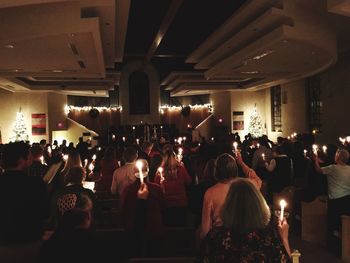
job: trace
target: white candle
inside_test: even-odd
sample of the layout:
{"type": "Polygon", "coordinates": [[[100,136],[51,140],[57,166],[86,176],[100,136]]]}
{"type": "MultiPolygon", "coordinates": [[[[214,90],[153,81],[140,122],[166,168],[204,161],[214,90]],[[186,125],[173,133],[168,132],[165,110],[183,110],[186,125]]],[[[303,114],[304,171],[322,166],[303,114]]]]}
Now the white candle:
{"type": "Polygon", "coordinates": [[[211,140],[214,141],[214,137],[212,137],[211,140]]]}
{"type": "Polygon", "coordinates": [[[326,154],[327,152],[327,146],[325,144],[322,148],[324,153],[326,154]]]}
{"type": "Polygon", "coordinates": [[[280,216],[280,220],[283,221],[284,217],[284,210],[286,205],[287,205],[285,200],[283,198],[280,202],[281,210],[280,216]]]}
{"type": "Polygon", "coordinates": [[[260,146],[259,142],[258,144],[257,142],[257,148],[261,147],[260,146]]]}
{"type": "Polygon", "coordinates": [[[265,162],[265,155],[266,154],[262,153],[262,158],[265,162]]]}
{"type": "Polygon", "coordinates": [[[95,161],[96,159],[96,155],[95,153],[92,157],[92,160],[95,161]]]}
{"type": "Polygon", "coordinates": [[[234,151],[237,152],[238,143],[236,142],[233,143],[234,151]]]}
{"type": "Polygon", "coordinates": [[[52,152],[51,146],[48,146],[47,151],[50,156],[52,152]]]}
{"type": "Polygon", "coordinates": [[[313,152],[317,157],[318,146],[315,144],[312,145],[313,152]]]}
{"type": "Polygon", "coordinates": [[[66,153],[63,157],[64,161],[67,161],[68,159],[68,155],[66,153]]]}
{"type": "Polygon", "coordinates": [[[92,164],[91,162],[88,169],[92,172],[94,168],[93,162],[92,164]]]}
{"type": "Polygon", "coordinates": [[[88,163],[88,159],[85,159],[84,162],[84,169],[86,167],[88,163]]]}
{"type": "Polygon", "coordinates": [[[164,179],[163,172],[163,167],[159,167],[158,170],[159,173],[161,178],[161,183],[164,179]]]}
{"type": "Polygon", "coordinates": [[[113,139],[117,138],[116,137],[113,133],[112,138],[113,139]]]}
{"type": "Polygon", "coordinates": [[[126,138],[124,137],[122,137],[123,142],[127,141],[126,140],[126,138]]]}
{"type": "Polygon", "coordinates": [[[136,139],[136,142],[139,146],[139,139],[136,139]]]}
{"type": "Polygon", "coordinates": [[[44,157],[42,155],[40,158],[42,164],[44,164],[44,157]]]}
{"type": "Polygon", "coordinates": [[[347,142],[350,143],[350,136],[347,136],[346,139],[347,142]]]}
{"type": "Polygon", "coordinates": [[[307,155],[307,151],[308,150],[304,149],[304,154],[305,158],[307,155]]]}
{"type": "Polygon", "coordinates": [[[141,185],[142,183],[143,185],[144,181],[142,170],[143,164],[141,160],[138,160],[136,163],[136,167],[138,168],[141,185]]]}

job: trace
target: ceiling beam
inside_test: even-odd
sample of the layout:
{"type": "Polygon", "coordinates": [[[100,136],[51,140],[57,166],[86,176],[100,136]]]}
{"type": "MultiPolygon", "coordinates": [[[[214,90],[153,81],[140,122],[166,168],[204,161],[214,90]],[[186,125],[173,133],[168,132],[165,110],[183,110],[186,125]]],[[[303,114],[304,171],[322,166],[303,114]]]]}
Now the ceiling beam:
{"type": "Polygon", "coordinates": [[[116,0],[116,27],[115,25],[116,31],[115,33],[116,39],[115,62],[117,62],[121,63],[123,60],[125,44],[127,31],[128,22],[130,7],[131,1],[129,0],[116,0]]]}
{"type": "Polygon", "coordinates": [[[144,61],[144,65],[148,64],[154,55],[162,40],[167,31],[183,1],[184,0],[172,0],[171,4],[166,13],[158,31],[145,57],[144,61]]]}

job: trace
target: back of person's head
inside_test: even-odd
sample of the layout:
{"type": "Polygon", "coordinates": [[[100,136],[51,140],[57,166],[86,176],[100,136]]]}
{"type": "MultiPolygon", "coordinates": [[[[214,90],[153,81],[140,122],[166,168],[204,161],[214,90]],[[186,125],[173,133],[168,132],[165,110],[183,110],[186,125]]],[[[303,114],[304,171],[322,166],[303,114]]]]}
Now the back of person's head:
{"type": "Polygon", "coordinates": [[[68,172],[71,167],[79,166],[82,167],[82,164],[79,152],[75,149],[71,151],[70,150],[67,161],[63,170],[62,171],[64,174],[68,172]]]}
{"type": "Polygon", "coordinates": [[[153,147],[153,143],[151,142],[146,142],[148,141],[144,142],[143,142],[142,146],[142,150],[145,152],[147,152],[151,151],[153,147]]]}
{"type": "Polygon", "coordinates": [[[38,144],[33,144],[31,148],[30,149],[33,159],[37,159],[41,157],[43,155],[43,151],[42,147],[38,144]]]}
{"type": "Polygon", "coordinates": [[[238,168],[236,162],[236,160],[230,155],[226,153],[224,153],[217,157],[215,164],[215,178],[220,181],[224,180],[231,179],[238,177],[238,168]]]}
{"type": "Polygon", "coordinates": [[[177,178],[178,168],[179,165],[178,162],[175,157],[175,154],[171,154],[171,152],[169,152],[169,154],[164,161],[165,179],[175,179],[177,178]]]}
{"type": "Polygon", "coordinates": [[[29,148],[31,147],[27,144],[23,142],[13,142],[15,143],[10,143],[5,145],[3,149],[2,158],[2,165],[4,169],[18,168],[16,167],[20,164],[20,160],[23,159],[24,161],[28,161],[29,155],[29,148]]]}
{"type": "Polygon", "coordinates": [[[125,161],[125,162],[130,163],[134,162],[137,158],[137,151],[134,146],[130,146],[126,148],[123,153],[123,157],[125,161]]]}
{"type": "Polygon", "coordinates": [[[174,148],[172,144],[165,144],[164,146],[163,144],[162,151],[163,155],[164,154],[168,151],[174,151],[174,148]]]}
{"type": "Polygon", "coordinates": [[[104,160],[111,161],[116,159],[116,151],[114,147],[108,147],[105,152],[103,158],[104,160]]]}
{"type": "Polygon", "coordinates": [[[263,196],[257,188],[248,179],[238,178],[233,181],[227,194],[222,211],[222,218],[224,226],[233,230],[233,232],[245,234],[259,229],[264,229],[269,223],[271,215],[270,210],[263,196]]]}
{"type": "Polygon", "coordinates": [[[212,182],[216,181],[215,174],[215,164],[216,160],[214,159],[210,159],[205,165],[203,172],[203,176],[200,178],[202,182],[203,181],[208,181],[212,182]]]}
{"type": "Polygon", "coordinates": [[[345,164],[348,162],[349,158],[349,152],[345,149],[339,149],[336,154],[336,162],[340,162],[339,161],[345,164]]]}
{"type": "Polygon", "coordinates": [[[74,166],[69,169],[67,174],[65,178],[66,183],[79,184],[81,184],[85,179],[86,173],[84,168],[79,166],[74,166]]]}

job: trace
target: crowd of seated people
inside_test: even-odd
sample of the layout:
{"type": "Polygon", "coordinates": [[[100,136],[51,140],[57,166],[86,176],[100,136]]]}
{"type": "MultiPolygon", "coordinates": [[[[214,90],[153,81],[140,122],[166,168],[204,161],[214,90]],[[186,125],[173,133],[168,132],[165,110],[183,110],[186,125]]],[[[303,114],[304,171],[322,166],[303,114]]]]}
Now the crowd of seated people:
{"type": "MultiPolygon", "coordinates": [[[[10,143],[2,146],[0,185],[0,199],[2,211],[0,215],[0,256],[1,262],[51,262],[63,258],[65,254],[59,251],[69,252],[75,242],[81,242],[74,252],[76,258],[96,242],[94,233],[99,225],[100,210],[97,196],[104,191],[117,200],[123,229],[127,234],[126,242],[131,250],[127,256],[157,256],[162,245],[166,228],[191,226],[196,229],[196,262],[290,262],[291,251],[288,239],[289,223],[294,220],[294,215],[287,220],[274,217],[273,196],[292,186],[295,190],[295,197],[292,204],[295,214],[300,214],[300,202],[311,201],[319,195],[329,195],[329,230],[339,229],[340,223],[339,219],[342,214],[350,214],[349,208],[350,189],[349,144],[340,145],[338,149],[328,144],[328,152],[313,152],[312,146],[314,142],[310,136],[300,136],[293,139],[279,138],[275,144],[266,137],[256,138],[247,135],[242,143],[238,134],[221,138],[220,143],[201,141],[200,145],[189,140],[181,142],[114,142],[109,145],[99,145],[92,147],[80,139],[76,147],[71,142],[68,147],[66,142],[49,144],[45,142],[31,145],[23,142],[10,143]],[[83,181],[95,181],[95,190],[84,189],[83,181]],[[15,252],[20,247],[29,249],[22,256],[15,252]],[[142,160],[142,171],[136,165],[137,160],[142,160]],[[233,142],[237,143],[237,147],[232,147],[233,142]]],[[[101,248],[98,253],[108,253],[101,248]]],[[[93,259],[82,255],[87,261],[93,259]]]]}

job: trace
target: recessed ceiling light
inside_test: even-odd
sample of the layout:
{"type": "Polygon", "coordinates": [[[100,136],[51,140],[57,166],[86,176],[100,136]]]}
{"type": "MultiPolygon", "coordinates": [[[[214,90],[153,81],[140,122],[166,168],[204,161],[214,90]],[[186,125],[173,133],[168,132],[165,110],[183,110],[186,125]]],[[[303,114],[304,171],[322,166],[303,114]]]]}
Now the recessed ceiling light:
{"type": "Polygon", "coordinates": [[[5,47],[3,48],[12,49],[14,48],[14,45],[10,44],[8,44],[3,46],[5,47]]]}
{"type": "Polygon", "coordinates": [[[55,73],[60,73],[64,71],[62,70],[55,69],[51,71],[55,73]]]}

